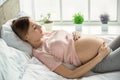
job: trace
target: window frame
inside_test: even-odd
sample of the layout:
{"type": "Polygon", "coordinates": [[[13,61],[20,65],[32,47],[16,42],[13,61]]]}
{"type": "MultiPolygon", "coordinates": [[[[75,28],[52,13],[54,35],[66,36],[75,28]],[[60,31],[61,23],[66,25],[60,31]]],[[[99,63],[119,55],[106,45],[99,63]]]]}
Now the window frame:
{"type": "MultiPolygon", "coordinates": [[[[91,4],[90,5],[91,1],[92,0],[88,0],[88,21],[86,21],[82,24],[90,25],[94,25],[101,24],[100,21],[91,21],[90,18],[90,10],[91,6],[90,8],[91,4]]],[[[117,18],[116,21],[109,21],[109,24],[112,25],[120,24],[120,7],[119,3],[120,5],[120,0],[117,0],[117,15],[116,13],[117,18]]],[[[67,24],[71,24],[69,25],[73,24],[72,21],[65,21],[61,20],[59,21],[55,21],[57,25],[58,24],[64,24],[62,25],[67,24]]],[[[60,6],[60,10],[61,14],[62,14],[62,6],[60,6]]],[[[63,0],[59,0],[61,3],[60,5],[62,5],[62,2],[61,1],[63,0]]],[[[62,19],[62,15],[60,17],[60,19],[62,19]]]]}
{"type": "MultiPolygon", "coordinates": [[[[73,24],[71,20],[67,21],[63,21],[62,16],[63,15],[62,12],[62,0],[59,0],[60,8],[60,20],[54,21],[55,24],[61,25],[70,24],[70,25],[73,24]]],[[[91,1],[92,0],[88,0],[88,21],[86,21],[82,24],[93,24],[91,25],[95,24],[93,25],[101,24],[100,21],[91,21],[90,18],[90,10],[91,6],[90,8],[91,4],[90,5],[91,1]]],[[[117,15],[117,20],[115,21],[109,21],[109,24],[115,24],[113,25],[118,24],[116,25],[120,24],[120,7],[119,3],[120,5],[120,0],[117,0],[117,12],[116,17],[117,15]]],[[[34,9],[35,11],[34,6],[34,0],[30,0],[33,2],[31,2],[32,14],[33,19],[35,19],[35,13],[34,9]]],[[[23,10],[25,9],[21,9],[19,10],[23,10]]],[[[23,7],[22,6],[22,8],[23,8],[23,7]]]]}

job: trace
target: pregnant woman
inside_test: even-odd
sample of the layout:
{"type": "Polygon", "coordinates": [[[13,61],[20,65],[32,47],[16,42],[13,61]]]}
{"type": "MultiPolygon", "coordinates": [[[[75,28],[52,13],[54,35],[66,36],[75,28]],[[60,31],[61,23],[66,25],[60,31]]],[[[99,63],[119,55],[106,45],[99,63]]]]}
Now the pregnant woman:
{"type": "Polygon", "coordinates": [[[22,17],[13,21],[13,22],[11,26],[14,32],[23,40],[27,42],[33,46],[33,56],[35,57],[48,67],[50,70],[64,77],[69,78],[76,78],[81,77],[86,73],[91,70],[95,71],[96,72],[106,72],[120,70],[120,36],[113,41],[109,46],[101,39],[94,36],[83,36],[81,35],[77,32],[73,32],[73,34],[69,33],[65,32],[67,31],[59,30],[53,31],[49,33],[43,32],[41,26],[37,24],[31,19],[28,17],[22,17]],[[69,66],[65,64],[69,64],[73,66],[71,67],[67,67],[69,66]],[[115,65],[117,66],[114,66],[115,65]]]}

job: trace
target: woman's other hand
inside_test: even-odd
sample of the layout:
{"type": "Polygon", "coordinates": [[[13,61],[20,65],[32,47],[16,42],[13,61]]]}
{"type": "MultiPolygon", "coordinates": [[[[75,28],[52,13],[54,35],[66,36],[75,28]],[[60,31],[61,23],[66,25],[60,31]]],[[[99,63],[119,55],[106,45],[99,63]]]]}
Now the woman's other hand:
{"type": "Polygon", "coordinates": [[[74,42],[75,41],[79,39],[80,37],[80,33],[77,31],[75,31],[72,33],[73,37],[74,42]]]}
{"type": "Polygon", "coordinates": [[[104,42],[100,48],[99,47],[98,54],[99,58],[103,58],[102,59],[107,56],[110,52],[110,49],[105,42],[104,42]]]}

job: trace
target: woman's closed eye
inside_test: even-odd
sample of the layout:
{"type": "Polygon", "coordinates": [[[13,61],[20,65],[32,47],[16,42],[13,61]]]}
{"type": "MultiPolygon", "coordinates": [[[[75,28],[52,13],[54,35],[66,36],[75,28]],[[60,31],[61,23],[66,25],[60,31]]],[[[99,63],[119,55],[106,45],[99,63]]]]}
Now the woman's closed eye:
{"type": "Polygon", "coordinates": [[[33,28],[35,31],[37,28],[37,27],[34,23],[33,28]]]}
{"type": "Polygon", "coordinates": [[[34,30],[38,29],[36,28],[38,27],[34,27],[34,30]]]}

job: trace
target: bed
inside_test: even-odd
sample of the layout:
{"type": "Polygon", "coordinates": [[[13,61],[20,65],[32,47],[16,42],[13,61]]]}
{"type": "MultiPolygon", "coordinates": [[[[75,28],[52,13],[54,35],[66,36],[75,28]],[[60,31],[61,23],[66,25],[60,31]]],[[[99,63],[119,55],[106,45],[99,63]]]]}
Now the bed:
{"type": "MultiPolygon", "coordinates": [[[[120,71],[107,73],[100,74],[92,72],[93,71],[88,72],[86,75],[81,78],[77,79],[67,79],[49,70],[47,67],[34,57],[32,57],[32,47],[28,44],[19,39],[14,33],[10,27],[12,20],[17,19],[15,18],[10,20],[9,20],[3,25],[2,26],[1,32],[0,45],[0,80],[120,80],[120,71]]],[[[101,37],[110,43],[111,39],[107,37],[101,37]]],[[[25,16],[25,14],[19,14],[17,17],[25,16]]]]}

